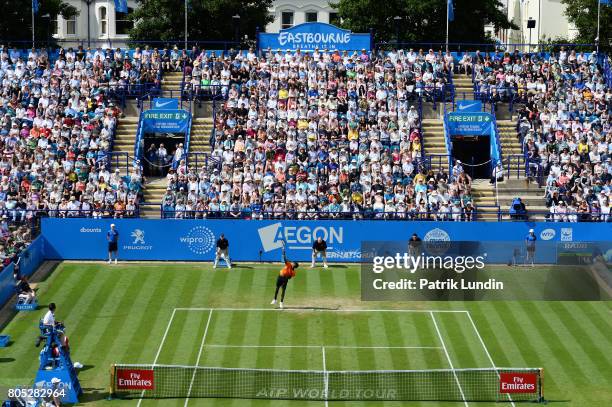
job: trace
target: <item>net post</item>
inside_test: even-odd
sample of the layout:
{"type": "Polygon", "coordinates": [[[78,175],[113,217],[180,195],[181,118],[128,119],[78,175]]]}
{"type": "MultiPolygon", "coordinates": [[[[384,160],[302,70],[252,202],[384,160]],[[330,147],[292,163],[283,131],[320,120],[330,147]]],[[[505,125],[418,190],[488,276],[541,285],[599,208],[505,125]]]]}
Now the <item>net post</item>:
{"type": "Polygon", "coordinates": [[[109,393],[107,399],[107,400],[111,400],[114,398],[116,390],[115,384],[116,370],[116,365],[112,364],[110,368],[110,378],[109,393]]]}
{"type": "Polygon", "coordinates": [[[538,378],[539,382],[539,396],[538,403],[542,403],[545,402],[543,391],[543,382],[544,370],[543,368],[539,368],[539,374],[538,378]]]}

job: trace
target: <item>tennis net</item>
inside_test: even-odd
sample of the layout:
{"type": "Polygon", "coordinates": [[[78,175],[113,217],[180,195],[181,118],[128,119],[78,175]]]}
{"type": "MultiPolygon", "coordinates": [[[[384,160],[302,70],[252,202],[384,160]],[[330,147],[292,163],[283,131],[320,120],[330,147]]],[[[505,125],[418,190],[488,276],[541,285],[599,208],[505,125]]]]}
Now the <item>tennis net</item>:
{"type": "Polygon", "coordinates": [[[227,368],[166,365],[137,365],[115,364],[111,370],[111,395],[120,398],[213,398],[357,401],[513,401],[542,401],[542,369],[532,368],[445,369],[427,370],[329,371],[227,368]]]}

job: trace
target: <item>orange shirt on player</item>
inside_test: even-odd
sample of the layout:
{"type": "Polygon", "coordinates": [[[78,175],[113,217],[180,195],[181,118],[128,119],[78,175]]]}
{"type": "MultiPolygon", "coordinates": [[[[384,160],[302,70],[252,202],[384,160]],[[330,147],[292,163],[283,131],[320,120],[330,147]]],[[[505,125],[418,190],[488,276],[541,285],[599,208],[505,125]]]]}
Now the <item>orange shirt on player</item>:
{"type": "Polygon", "coordinates": [[[290,278],[295,277],[296,274],[292,263],[290,262],[285,262],[285,266],[280,272],[280,276],[284,277],[288,277],[290,278]]]}

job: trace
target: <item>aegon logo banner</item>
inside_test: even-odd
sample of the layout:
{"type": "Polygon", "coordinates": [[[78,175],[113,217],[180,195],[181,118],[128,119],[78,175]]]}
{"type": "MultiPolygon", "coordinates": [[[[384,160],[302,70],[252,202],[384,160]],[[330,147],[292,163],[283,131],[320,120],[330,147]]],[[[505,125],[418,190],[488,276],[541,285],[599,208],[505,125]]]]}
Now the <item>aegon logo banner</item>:
{"type": "Polygon", "coordinates": [[[328,249],[332,249],[331,245],[336,244],[341,244],[344,242],[343,227],[330,227],[318,226],[314,227],[308,226],[283,226],[280,222],[265,227],[259,228],[258,232],[264,252],[268,252],[277,249],[282,248],[282,241],[286,243],[288,249],[298,250],[303,249],[311,249],[313,242],[320,237],[328,243],[328,249]]]}

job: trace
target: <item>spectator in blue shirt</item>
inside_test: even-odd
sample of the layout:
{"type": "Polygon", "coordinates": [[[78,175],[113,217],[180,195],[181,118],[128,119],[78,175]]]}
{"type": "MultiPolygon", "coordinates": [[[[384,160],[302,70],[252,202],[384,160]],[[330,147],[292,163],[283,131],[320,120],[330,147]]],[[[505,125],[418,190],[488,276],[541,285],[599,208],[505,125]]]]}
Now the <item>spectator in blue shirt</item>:
{"type": "Polygon", "coordinates": [[[119,233],[116,228],[115,224],[111,224],[110,229],[107,233],[108,249],[108,264],[111,264],[113,253],[115,257],[114,262],[117,265],[118,251],[118,243],[119,233]]]}
{"type": "Polygon", "coordinates": [[[525,238],[526,248],[526,255],[525,264],[531,262],[531,265],[533,268],[534,264],[536,244],[537,238],[534,232],[534,229],[530,229],[528,234],[525,238]]]}

